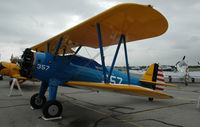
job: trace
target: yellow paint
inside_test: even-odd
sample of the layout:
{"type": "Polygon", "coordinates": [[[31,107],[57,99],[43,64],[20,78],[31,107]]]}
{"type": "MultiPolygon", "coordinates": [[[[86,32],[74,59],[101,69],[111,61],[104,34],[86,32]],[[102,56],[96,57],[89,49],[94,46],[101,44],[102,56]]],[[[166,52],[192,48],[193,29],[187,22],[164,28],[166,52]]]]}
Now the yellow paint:
{"type": "MultiPolygon", "coordinates": [[[[19,72],[20,68],[21,67],[16,64],[7,62],[1,62],[1,63],[4,68],[0,70],[0,74],[2,75],[6,75],[12,77],[13,78],[17,78],[19,83],[19,85],[20,85],[28,79],[26,78],[21,76],[19,72]]],[[[28,80],[35,81],[39,81],[35,79],[30,79],[28,80]]]]}
{"type": "Polygon", "coordinates": [[[143,82],[157,85],[166,86],[175,87],[179,87],[179,86],[171,84],[164,83],[151,81],[144,80],[140,80],[140,82],[143,82]]]}
{"type": "Polygon", "coordinates": [[[17,78],[15,77],[20,77],[19,71],[20,67],[17,65],[12,63],[6,62],[1,62],[2,66],[4,67],[6,67],[0,70],[0,74],[9,76],[13,77],[17,78]]]}
{"type": "Polygon", "coordinates": [[[69,29],[35,46],[31,47],[32,50],[42,51],[46,52],[46,47],[48,43],[50,45],[50,53],[54,53],[59,40],[62,36],[63,42],[59,51],[61,54],[65,48],[69,52],[74,52],[70,49],[79,46],[86,46],[94,48],[98,48],[99,46],[97,32],[96,24],[99,23],[101,27],[101,32],[103,44],[103,47],[117,44],[120,37],[123,33],[126,37],[126,41],[129,42],[155,37],[165,33],[168,27],[168,23],[164,16],[160,13],[148,5],[142,5],[131,3],[123,3],[125,4],[120,4],[109,9],[85,21],[80,24],[69,29]]]}
{"type": "Polygon", "coordinates": [[[140,78],[148,81],[152,81],[154,68],[155,65],[153,64],[151,64],[147,71],[146,70],[145,74],[140,78]]]}
{"type": "Polygon", "coordinates": [[[142,80],[139,81],[142,82],[152,84],[165,86],[178,87],[177,85],[163,83],[161,82],[156,82],[152,81],[153,77],[153,75],[155,64],[151,64],[147,71],[145,73],[141,78],[142,80]]]}
{"type": "Polygon", "coordinates": [[[67,84],[72,85],[78,86],[91,87],[99,89],[103,89],[106,90],[122,92],[124,93],[137,95],[149,97],[163,99],[169,99],[173,98],[173,97],[167,94],[161,92],[146,88],[134,85],[117,84],[113,85],[115,84],[94,83],[96,82],[86,82],[72,81],[68,81],[67,84]]]}

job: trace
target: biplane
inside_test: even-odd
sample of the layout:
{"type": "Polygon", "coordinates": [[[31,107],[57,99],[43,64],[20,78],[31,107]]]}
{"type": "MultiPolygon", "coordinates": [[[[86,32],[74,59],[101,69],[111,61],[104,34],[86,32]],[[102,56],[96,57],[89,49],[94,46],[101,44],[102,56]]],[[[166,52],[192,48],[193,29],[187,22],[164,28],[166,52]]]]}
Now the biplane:
{"type": "MultiPolygon", "coordinates": [[[[28,79],[26,78],[21,76],[19,70],[20,70],[20,66],[14,63],[6,62],[2,61],[1,63],[0,61],[0,74],[3,75],[10,76],[12,78],[16,78],[18,81],[19,85],[20,85],[28,79]]],[[[12,84],[12,80],[11,79],[9,83],[10,85],[12,84]]],[[[16,84],[15,83],[14,88],[17,88],[16,84]]]]}
{"type": "MultiPolygon", "coordinates": [[[[19,61],[18,57],[13,57],[13,56],[12,54],[10,61],[10,62],[1,61],[0,64],[0,74],[3,75],[10,76],[12,78],[9,82],[10,86],[13,82],[13,78],[17,79],[17,80],[19,84],[20,85],[22,85],[26,80],[35,81],[39,81],[35,79],[31,79],[24,77],[21,76],[19,70],[20,70],[20,66],[18,64],[18,59],[19,61]]],[[[14,88],[17,88],[17,86],[15,82],[14,84],[14,88]]]]}
{"type": "Polygon", "coordinates": [[[158,68],[158,64],[152,64],[142,78],[138,78],[130,75],[129,72],[128,55],[126,43],[158,36],[166,32],[169,24],[163,15],[149,5],[142,5],[130,3],[126,3],[124,4],[120,4],[109,9],[80,24],[30,48],[28,48],[23,52],[20,73],[23,76],[29,78],[36,78],[42,81],[39,93],[34,94],[31,98],[30,103],[33,108],[38,109],[42,108],[42,111],[45,118],[53,118],[61,116],[62,110],[63,108],[61,103],[56,100],[57,90],[58,86],[61,85],[77,87],[86,87],[106,90],[144,96],[148,97],[151,102],[153,98],[168,99],[173,98],[173,97],[165,93],[156,90],[158,85],[169,86],[174,86],[174,85],[157,82],[158,68]],[[78,55],[77,54],[83,46],[95,48],[100,48],[101,64],[91,59],[78,55]],[[123,73],[114,69],[114,67],[121,44],[123,44],[126,64],[126,73],[123,73]],[[105,66],[104,51],[103,47],[104,47],[118,44],[113,59],[112,64],[109,68],[105,66]],[[45,93],[49,87],[49,96],[48,101],[46,100],[45,93]],[[76,48],[76,50],[72,49],[76,48]]]}

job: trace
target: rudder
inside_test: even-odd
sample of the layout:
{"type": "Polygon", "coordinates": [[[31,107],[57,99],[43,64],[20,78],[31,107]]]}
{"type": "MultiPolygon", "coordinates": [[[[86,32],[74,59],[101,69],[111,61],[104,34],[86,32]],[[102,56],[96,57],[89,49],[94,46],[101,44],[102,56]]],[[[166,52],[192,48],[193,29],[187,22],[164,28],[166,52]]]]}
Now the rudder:
{"type": "Polygon", "coordinates": [[[148,81],[152,81],[156,82],[157,80],[158,69],[159,65],[155,63],[153,65],[152,63],[145,73],[141,78],[148,81]]]}

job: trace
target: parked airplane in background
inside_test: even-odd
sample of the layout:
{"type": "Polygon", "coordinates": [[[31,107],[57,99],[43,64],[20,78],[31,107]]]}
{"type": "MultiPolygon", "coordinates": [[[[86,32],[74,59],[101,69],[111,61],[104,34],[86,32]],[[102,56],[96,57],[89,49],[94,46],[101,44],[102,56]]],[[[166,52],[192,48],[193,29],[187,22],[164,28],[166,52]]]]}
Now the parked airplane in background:
{"type": "Polygon", "coordinates": [[[187,87],[189,80],[195,80],[196,78],[200,78],[200,72],[198,71],[199,72],[195,71],[189,72],[189,66],[185,60],[185,55],[180,62],[179,60],[175,65],[175,71],[169,72],[164,72],[164,76],[167,78],[169,78],[169,80],[178,79],[183,80],[181,81],[185,82],[185,84],[187,87]]]}
{"type": "MultiPolygon", "coordinates": [[[[3,75],[10,76],[12,78],[17,78],[19,83],[20,86],[27,78],[20,76],[19,69],[20,69],[19,65],[13,63],[5,62],[1,61],[3,62],[0,62],[0,74],[3,75]]],[[[12,80],[8,83],[11,85],[12,81],[12,80]]],[[[15,87],[16,89],[16,84],[15,87]]]]}
{"type": "Polygon", "coordinates": [[[131,94],[145,96],[147,96],[151,102],[154,98],[169,99],[173,97],[169,95],[155,90],[156,89],[162,90],[156,85],[171,86],[175,87],[175,85],[167,84],[157,81],[159,73],[157,64],[152,64],[144,75],[140,78],[130,76],[129,71],[126,42],[132,42],[138,40],[155,37],[165,33],[168,27],[168,23],[164,16],[154,9],[149,5],[142,5],[130,3],[118,5],[78,25],[39,44],[25,50],[22,56],[22,60],[20,72],[21,75],[28,78],[36,78],[42,81],[39,93],[34,94],[31,98],[30,102],[32,107],[36,109],[42,108],[43,114],[45,118],[52,118],[60,116],[63,108],[60,102],[56,100],[57,90],[58,86],[60,85],[80,87],[87,87],[131,94]],[[100,49],[101,59],[102,65],[93,60],[77,55],[82,46],[85,46],[100,49]],[[123,42],[127,72],[127,74],[121,72],[113,69],[121,44],[123,42]],[[106,68],[104,58],[103,47],[109,46],[118,44],[113,60],[112,64],[110,68],[106,68]],[[49,100],[46,102],[45,92],[49,87],[49,100]],[[76,52],[71,49],[77,47],[76,52]]]}
{"type": "Polygon", "coordinates": [[[189,77],[189,70],[188,65],[185,61],[185,55],[180,62],[179,60],[175,65],[175,70],[171,72],[166,72],[165,71],[164,76],[169,78],[170,81],[172,78],[176,78],[174,79],[178,78],[182,79],[184,81],[185,85],[188,85],[189,77]]]}
{"type": "MultiPolygon", "coordinates": [[[[21,76],[19,72],[20,68],[21,67],[17,64],[19,59],[18,57],[13,57],[13,56],[12,54],[10,61],[12,62],[3,62],[5,61],[0,62],[0,74],[2,75],[11,76],[9,77],[18,79],[18,81],[19,85],[23,84],[26,80],[37,81],[36,79],[29,79],[21,76]]],[[[14,80],[10,80],[9,84],[11,85],[13,81],[14,80]]],[[[17,88],[16,84],[15,83],[14,88],[17,88]]]]}
{"type": "MultiPolygon", "coordinates": [[[[187,84],[188,86],[188,83],[191,79],[191,82],[195,82],[195,79],[199,79],[200,77],[200,72],[198,71],[191,71],[190,73],[189,68],[187,62],[185,60],[186,57],[185,56],[181,59],[183,60],[178,61],[173,68],[170,66],[165,65],[161,65],[160,67],[163,71],[164,77],[165,80],[171,82],[184,82],[186,86],[187,84]]],[[[135,75],[139,75],[137,76],[140,77],[146,72],[144,70],[134,71],[136,70],[131,70],[131,73],[135,75]]]]}

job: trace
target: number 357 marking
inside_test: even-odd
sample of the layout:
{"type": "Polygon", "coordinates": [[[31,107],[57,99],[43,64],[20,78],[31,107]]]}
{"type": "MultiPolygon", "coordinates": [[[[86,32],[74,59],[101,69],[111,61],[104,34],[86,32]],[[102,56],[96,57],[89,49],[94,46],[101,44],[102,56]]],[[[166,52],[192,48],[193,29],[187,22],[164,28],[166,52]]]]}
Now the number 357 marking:
{"type": "Polygon", "coordinates": [[[50,67],[51,66],[41,64],[37,64],[37,68],[38,70],[42,70],[47,71],[50,67]]]}

